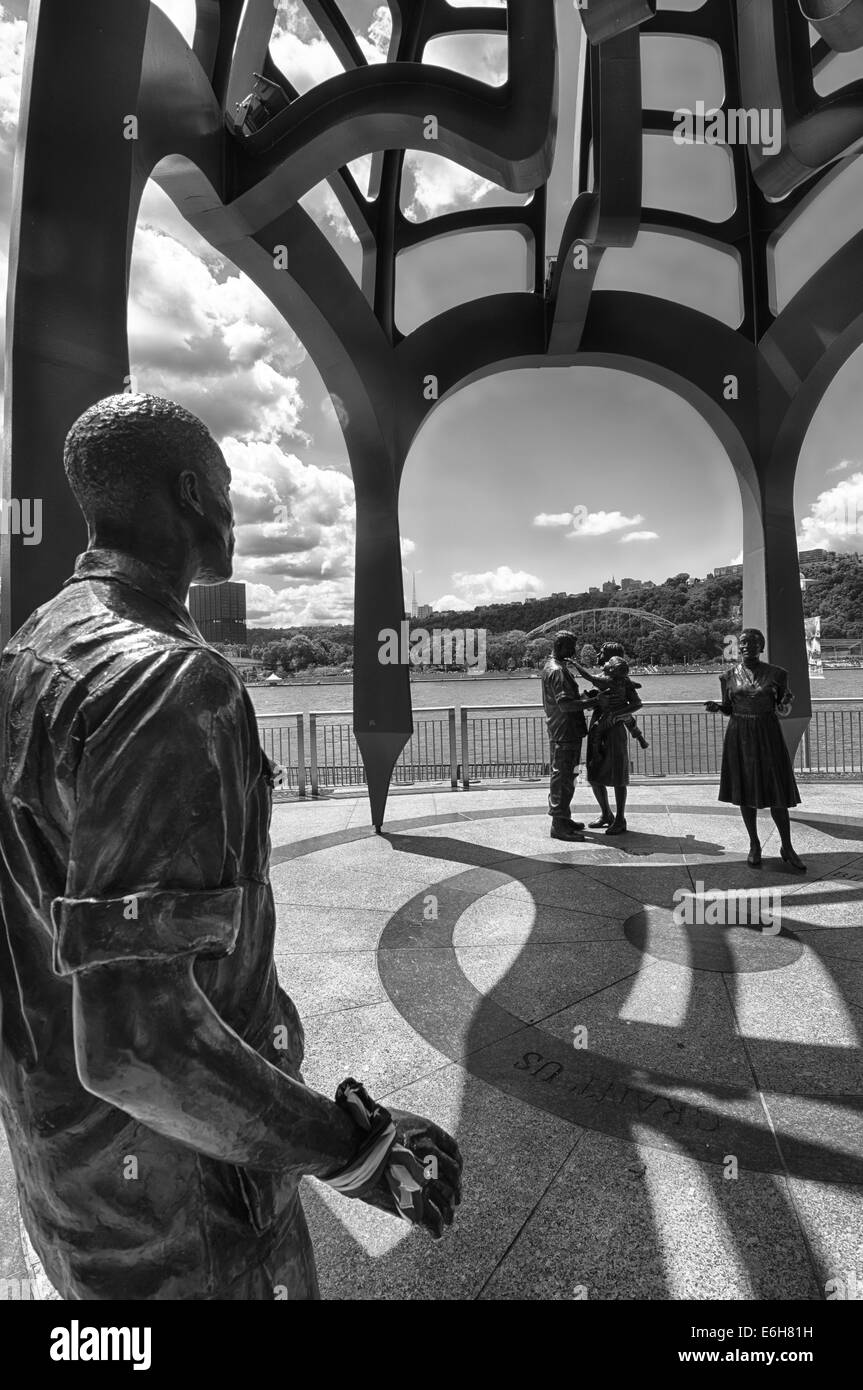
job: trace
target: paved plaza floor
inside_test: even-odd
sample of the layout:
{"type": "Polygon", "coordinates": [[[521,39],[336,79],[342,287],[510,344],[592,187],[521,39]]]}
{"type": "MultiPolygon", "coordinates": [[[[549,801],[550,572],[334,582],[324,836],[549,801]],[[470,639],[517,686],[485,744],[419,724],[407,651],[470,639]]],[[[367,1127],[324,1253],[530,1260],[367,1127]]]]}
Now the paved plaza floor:
{"type": "MultiPolygon", "coordinates": [[[[361,1079],[376,1099],[427,1114],[455,1134],[465,1156],[464,1200],[455,1225],[441,1244],[310,1180],[303,1185],[325,1299],[819,1299],[863,1288],[863,1084],[858,1047],[863,1011],[863,785],[809,784],[795,816],[795,845],[809,866],[805,878],[784,870],[769,813],[763,813],[764,867],[752,871],[739,813],[716,802],[716,784],[652,784],[631,788],[628,836],[612,839],[591,831],[583,844],[551,841],[541,786],[394,794],[383,837],[373,835],[364,796],[281,803],[273,809],[272,877],[278,913],[277,966],[306,1027],[306,1081],[329,1095],[346,1075],[361,1079]],[[727,891],[759,889],[759,921],[729,922],[727,891]]],[[[0,1157],[1,1275],[18,1272],[13,1198],[6,1151],[0,1157]]],[[[579,787],[573,813],[586,821],[594,812],[579,787]]]]}

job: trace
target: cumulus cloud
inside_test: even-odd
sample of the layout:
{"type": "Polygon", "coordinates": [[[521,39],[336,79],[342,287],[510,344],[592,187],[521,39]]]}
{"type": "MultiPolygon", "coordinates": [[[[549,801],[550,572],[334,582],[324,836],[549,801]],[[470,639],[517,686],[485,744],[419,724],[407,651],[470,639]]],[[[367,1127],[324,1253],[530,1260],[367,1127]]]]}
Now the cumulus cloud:
{"type": "Polygon", "coordinates": [[[495,570],[474,574],[459,572],[453,573],[454,592],[438,598],[432,606],[439,611],[468,609],[480,604],[503,602],[522,597],[526,594],[542,594],[545,590],[544,582],[538,577],[523,571],[514,571],[507,566],[500,566],[495,570]]]}
{"type": "MultiPolygon", "coordinates": [[[[545,529],[561,529],[567,531],[567,539],[604,536],[640,524],[645,518],[639,514],[630,518],[617,511],[607,512],[603,510],[591,513],[584,505],[575,507],[572,511],[552,514],[540,513],[533,518],[533,526],[545,529]]],[[[652,539],[657,536],[655,532],[637,531],[622,539],[652,539]]]]}
{"type": "MultiPolygon", "coordinates": [[[[5,342],[5,322],[8,263],[7,247],[11,215],[13,172],[27,25],[24,19],[13,14],[9,6],[0,4],[0,227],[2,231],[2,244],[0,248],[0,343],[5,342]]],[[[0,407],[2,407],[2,380],[0,380],[0,407]]]]}
{"type": "MultiPolygon", "coordinates": [[[[0,225],[7,230],[11,220],[12,181],[26,34],[26,21],[13,16],[7,7],[0,5],[0,225]]],[[[8,238],[8,232],[3,237],[4,244],[0,269],[0,329],[5,311],[8,264],[5,244],[8,238]]]]}
{"type": "Polygon", "coordinates": [[[304,359],[304,349],[273,306],[248,278],[235,272],[216,254],[187,237],[182,242],[156,225],[140,224],[134,247],[129,319],[131,358],[135,388],[169,396],[201,416],[219,440],[232,471],[232,488],[237,530],[235,578],[252,586],[260,608],[249,610],[252,623],[272,625],[349,619],[352,600],[355,536],[354,486],[342,472],[303,462],[290,446],[309,441],[301,423],[305,406],[294,370],[304,359]]]}
{"type": "Polygon", "coordinates": [[[128,323],[133,380],[137,389],[169,396],[202,416],[215,435],[270,440],[306,438],[299,426],[303,403],[296,377],[290,373],[306,358],[304,349],[274,307],[246,276],[231,273],[217,255],[201,256],[154,226],[143,224],[138,227],[133,253],[128,323]]]}
{"type": "MultiPolygon", "coordinates": [[[[270,45],[274,61],[295,88],[302,93],[344,70],[332,47],[306,10],[294,0],[281,0],[270,45]]],[[[356,33],[358,46],[369,64],[386,61],[392,26],[389,6],[381,5],[374,11],[367,31],[356,33]]]]}
{"type": "Polygon", "coordinates": [[[353,620],[353,589],[349,580],[337,581],[326,581],[315,584],[299,583],[278,590],[265,583],[246,581],[247,618],[250,625],[250,643],[255,643],[254,627],[267,627],[284,628],[321,624],[351,624],[353,620]]]}
{"type": "Polygon", "coordinates": [[[846,553],[853,553],[863,548],[863,472],[856,472],[821,493],[811,505],[810,514],[801,521],[798,545],[801,550],[823,548],[846,553]]]}
{"type": "Polygon", "coordinates": [[[476,605],[457,595],[451,594],[446,594],[437,599],[432,606],[436,612],[451,612],[466,611],[471,609],[476,605]]]}
{"type": "Polygon", "coordinates": [[[386,59],[392,32],[392,16],[388,5],[382,4],[377,7],[369,27],[368,36],[370,45],[382,61],[386,59]]]}
{"type": "Polygon", "coordinates": [[[296,455],[284,452],[275,442],[226,438],[220,441],[232,473],[232,489],[237,527],[238,566],[243,578],[283,580],[346,579],[353,575],[355,531],[354,487],[350,478],[340,472],[302,462],[296,455]]]}
{"type": "Polygon", "coordinates": [[[650,541],[658,539],[659,535],[654,531],[645,530],[641,531],[634,531],[620,537],[620,543],[627,543],[637,541],[650,541]]]}
{"type": "Polygon", "coordinates": [[[15,132],[17,128],[27,24],[25,20],[15,18],[5,6],[0,5],[0,133],[4,146],[10,141],[14,147],[15,132]]]}
{"type": "MultiPolygon", "coordinates": [[[[326,182],[322,182],[300,198],[300,202],[303,208],[322,230],[333,232],[337,243],[339,237],[358,244],[359,239],[341,204],[331,186],[326,182]]],[[[366,174],[366,189],[368,184],[368,174],[366,174]]]]}
{"type": "Polygon", "coordinates": [[[483,197],[495,190],[496,184],[443,157],[421,151],[408,151],[405,160],[405,174],[413,183],[413,193],[405,208],[405,214],[408,219],[418,223],[453,210],[477,205],[483,197]]]}
{"type": "Polygon", "coordinates": [[[577,509],[573,515],[573,528],[568,538],[595,537],[607,535],[639,524],[645,520],[641,514],[628,517],[618,511],[608,511],[587,512],[577,509]]]}

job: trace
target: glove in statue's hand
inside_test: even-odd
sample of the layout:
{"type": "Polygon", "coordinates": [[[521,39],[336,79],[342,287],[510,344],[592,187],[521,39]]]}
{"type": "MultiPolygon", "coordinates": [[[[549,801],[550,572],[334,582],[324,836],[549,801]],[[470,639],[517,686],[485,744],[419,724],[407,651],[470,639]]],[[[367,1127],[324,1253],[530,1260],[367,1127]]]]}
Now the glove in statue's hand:
{"type": "Polygon", "coordinates": [[[705,702],[705,710],[712,713],[717,713],[721,712],[721,703],[712,700],[705,702]]]}
{"type": "MultiPolygon", "coordinates": [[[[461,1175],[463,1162],[457,1143],[448,1133],[424,1117],[390,1108],[391,1116],[396,1125],[398,1146],[409,1151],[411,1158],[410,1174],[420,1186],[413,1196],[413,1210],[405,1213],[413,1223],[422,1227],[435,1239],[442,1239],[445,1227],[452,1225],[456,1208],[461,1202],[461,1175]]],[[[395,1199],[383,1174],[375,1187],[362,1198],[366,1203],[390,1214],[396,1210],[395,1199]]]]}

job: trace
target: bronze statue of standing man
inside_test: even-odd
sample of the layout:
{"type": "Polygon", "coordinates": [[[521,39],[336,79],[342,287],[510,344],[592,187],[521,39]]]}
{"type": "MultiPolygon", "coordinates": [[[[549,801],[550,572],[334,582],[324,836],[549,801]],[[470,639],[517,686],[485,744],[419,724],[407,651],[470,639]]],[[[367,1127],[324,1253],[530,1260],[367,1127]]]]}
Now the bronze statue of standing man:
{"type": "Polygon", "coordinates": [[[156,397],[123,395],[98,403],[72,426],[64,452],[67,478],[88,522],[89,547],[59,594],[31,616],[6,647],[0,668],[0,904],[4,929],[0,934],[0,1106],[13,1157],[24,1224],[52,1283],[65,1299],[308,1300],[319,1296],[313,1255],[298,1187],[305,1173],[442,1236],[460,1198],[460,1154],[451,1136],[420,1117],[375,1106],[357,1082],[345,1081],[332,1102],[302,1082],[303,1031],[296,1009],[278,983],[273,960],[275,912],[267,868],[273,768],[261,750],[253,707],[234,667],[204,641],[184,605],[190,583],[228,580],[234,543],[229,468],[211,435],[195,416],[156,397]]]}

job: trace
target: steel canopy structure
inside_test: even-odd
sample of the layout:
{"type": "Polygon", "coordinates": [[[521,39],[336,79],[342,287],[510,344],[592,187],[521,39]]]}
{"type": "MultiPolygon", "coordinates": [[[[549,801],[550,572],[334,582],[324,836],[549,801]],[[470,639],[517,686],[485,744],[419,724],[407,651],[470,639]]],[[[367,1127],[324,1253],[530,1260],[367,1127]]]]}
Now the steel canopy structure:
{"type": "Polygon", "coordinates": [[[796,745],[810,714],[793,500],[796,462],[811,419],[835,374],[863,340],[863,230],[846,242],[781,309],[772,286],[774,249],[794,220],[863,141],[863,82],[820,98],[814,76],[831,54],[863,47],[863,0],[707,0],[697,10],[659,10],[653,0],[593,0],[579,13],[587,39],[579,72],[560,69],[554,0],[509,0],[505,7],[451,6],[444,0],[388,0],[394,26],[387,63],[368,65],[337,0],[306,0],[306,7],[346,69],[300,96],[268,51],[275,18],[273,0],[196,0],[197,26],[192,47],[150,0],[31,0],[11,256],[4,495],[44,499],[43,545],[27,549],[16,536],[2,536],[3,636],[57,589],[86,540],[60,465],[64,435],[81,410],[129,381],[126,318],[130,256],[140,197],[154,176],[190,223],[262,289],[305,344],[337,406],[357,493],[354,727],[367,772],[373,823],[381,827],[392,768],[413,730],[408,668],[378,663],[378,632],[397,627],[405,612],[397,509],[401,476],[413,440],[433,410],[467,384],[504,369],[585,364],[613,367],[661,383],[688,401],[711,426],[735,469],[743,501],[744,621],[766,631],[771,660],[788,668],[798,702],[786,733],[796,745]],[[673,116],[642,106],[641,45],[662,35],[715,44],[724,72],[724,110],[781,111],[781,144],[773,155],[757,143],[730,146],[735,210],[721,223],[642,203],[642,151],[645,134],[672,138],[673,116]],[[394,321],[397,258],[433,238],[503,228],[520,232],[531,255],[527,285],[450,309],[403,337],[394,321]],[[604,252],[633,246],[640,230],[689,239],[736,260],[743,313],[737,328],[673,301],[595,286],[604,252]],[[430,148],[510,191],[531,196],[524,205],[456,212],[415,226],[399,208],[405,150],[430,148]],[[546,275],[547,196],[562,89],[579,83],[578,187],[550,275],[546,275]],[[508,78],[497,89],[423,61],[431,40],[446,34],[492,30],[507,34],[508,78]],[[364,267],[360,286],[298,200],[323,180],[329,181],[361,240],[364,267]],[[260,80],[279,98],[252,129],[238,126],[234,110],[260,80]],[[347,165],[369,153],[374,157],[369,197],[364,197],[347,165]]]}

